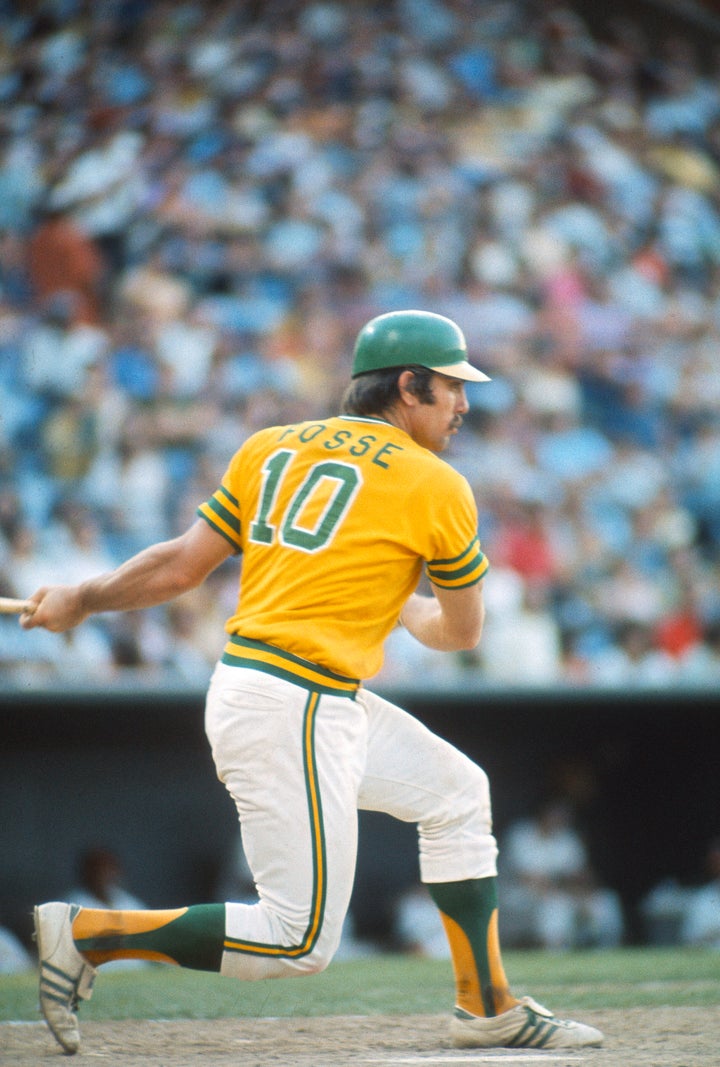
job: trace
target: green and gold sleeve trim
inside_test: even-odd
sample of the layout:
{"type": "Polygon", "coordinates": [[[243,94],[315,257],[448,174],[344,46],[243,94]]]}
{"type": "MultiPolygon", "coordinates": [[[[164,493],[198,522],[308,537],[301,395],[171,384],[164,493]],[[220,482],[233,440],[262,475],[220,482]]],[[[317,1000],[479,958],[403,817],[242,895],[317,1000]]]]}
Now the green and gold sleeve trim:
{"type": "Polygon", "coordinates": [[[327,669],[276,647],[235,635],[231,635],[222,655],[222,662],[232,666],[246,667],[262,671],[314,691],[336,695],[345,695],[353,700],[360,684],[359,679],[352,679],[332,672],[327,669]]]}
{"type": "Polygon", "coordinates": [[[483,578],[489,567],[489,562],[480,547],[479,539],[475,537],[464,552],[458,556],[451,559],[429,561],[426,566],[426,572],[430,581],[439,587],[448,588],[463,588],[474,584],[483,578]]]}
{"type": "Polygon", "coordinates": [[[238,501],[225,487],[221,486],[210,499],[197,508],[197,514],[230,543],[236,553],[242,552],[241,537],[241,521],[238,501]]]}

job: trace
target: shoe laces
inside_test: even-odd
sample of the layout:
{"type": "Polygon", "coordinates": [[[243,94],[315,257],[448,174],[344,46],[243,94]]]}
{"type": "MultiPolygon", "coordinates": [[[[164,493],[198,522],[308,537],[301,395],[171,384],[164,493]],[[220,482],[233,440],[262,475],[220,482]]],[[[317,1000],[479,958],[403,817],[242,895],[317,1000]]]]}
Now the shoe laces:
{"type": "Polygon", "coordinates": [[[542,1017],[549,1018],[554,1018],[554,1013],[529,996],[523,996],[520,1001],[521,1005],[528,1008],[542,1017]]]}

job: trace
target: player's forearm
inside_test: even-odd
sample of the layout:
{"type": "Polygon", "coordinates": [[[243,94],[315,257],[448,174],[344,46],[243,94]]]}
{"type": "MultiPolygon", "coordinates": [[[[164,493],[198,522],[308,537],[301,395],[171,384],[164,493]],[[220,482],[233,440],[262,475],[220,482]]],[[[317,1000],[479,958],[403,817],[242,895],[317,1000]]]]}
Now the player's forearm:
{"type": "Polygon", "coordinates": [[[33,612],[22,614],[21,625],[26,629],[43,627],[53,632],[64,632],[77,626],[91,615],[111,611],[137,610],[162,603],[199,584],[207,571],[201,567],[189,565],[178,541],[160,543],[144,550],[113,571],[105,573],[74,586],[54,586],[41,588],[29,600],[36,605],[33,612]]]}
{"type": "Polygon", "coordinates": [[[85,616],[102,612],[136,610],[155,606],[172,599],[196,585],[200,578],[180,565],[175,540],[155,544],[142,551],[114,570],[85,581],[78,586],[79,603],[85,616]]]}
{"type": "Polygon", "coordinates": [[[200,584],[231,552],[231,545],[202,519],[198,519],[181,537],[151,545],[114,570],[98,576],[75,586],[56,586],[42,588],[29,598],[34,608],[21,616],[20,625],[27,630],[39,626],[55,632],[63,632],[77,626],[90,615],[103,612],[136,610],[161,604],[200,584]]]}
{"type": "Polygon", "coordinates": [[[412,594],[404,606],[400,618],[402,625],[419,641],[427,647],[441,651],[460,651],[475,648],[480,638],[484,615],[482,603],[472,605],[472,610],[448,613],[435,597],[412,594]]]}

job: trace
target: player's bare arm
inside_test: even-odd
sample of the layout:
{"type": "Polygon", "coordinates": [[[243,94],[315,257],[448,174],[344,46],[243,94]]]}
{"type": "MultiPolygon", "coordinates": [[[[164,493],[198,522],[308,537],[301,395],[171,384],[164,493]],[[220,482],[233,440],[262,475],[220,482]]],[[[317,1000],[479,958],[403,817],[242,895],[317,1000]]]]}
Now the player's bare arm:
{"type": "Polygon", "coordinates": [[[231,545],[203,521],[198,519],[184,534],[174,539],[149,546],[114,570],[98,576],[75,586],[42,587],[28,599],[37,606],[33,612],[24,614],[19,622],[26,629],[43,627],[54,632],[61,632],[74,628],[90,615],[102,612],[136,610],[164,603],[199,585],[232,551],[231,545]]]}
{"type": "Polygon", "coordinates": [[[401,622],[415,638],[428,647],[442,651],[459,651],[473,649],[480,640],[484,619],[484,606],[482,592],[482,581],[463,589],[451,590],[437,587],[433,589],[434,596],[412,595],[404,605],[401,615],[401,622]]]}

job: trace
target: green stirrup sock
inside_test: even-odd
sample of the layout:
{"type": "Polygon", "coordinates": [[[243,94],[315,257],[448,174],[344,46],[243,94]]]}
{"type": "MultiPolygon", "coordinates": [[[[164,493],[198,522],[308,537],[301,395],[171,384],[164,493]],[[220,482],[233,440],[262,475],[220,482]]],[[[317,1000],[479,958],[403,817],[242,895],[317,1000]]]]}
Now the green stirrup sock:
{"type": "Polygon", "coordinates": [[[76,931],[75,942],[79,951],[100,962],[113,958],[153,958],[154,954],[175,961],[180,967],[219,972],[222,959],[225,935],[225,903],[191,906],[164,922],[163,915],[171,916],[174,912],[80,912],[79,924],[86,928],[85,915],[90,920],[94,914],[105,920],[105,929],[96,933],[85,928],[76,931]],[[155,914],[160,924],[148,929],[145,919],[155,914]],[[111,919],[113,924],[112,933],[108,928],[106,919],[111,919]]]}
{"type": "MultiPolygon", "coordinates": [[[[190,906],[186,913],[155,932],[159,943],[165,946],[161,949],[177,961],[180,966],[187,968],[220,972],[225,936],[225,904],[210,904],[190,906]]],[[[150,934],[136,936],[144,936],[150,938],[150,934]]]]}
{"type": "Polygon", "coordinates": [[[458,1005],[474,1014],[492,1016],[517,1002],[511,995],[501,960],[497,931],[497,894],[495,877],[444,883],[427,883],[428,891],[441,913],[450,945],[458,990],[458,1005]]]}

